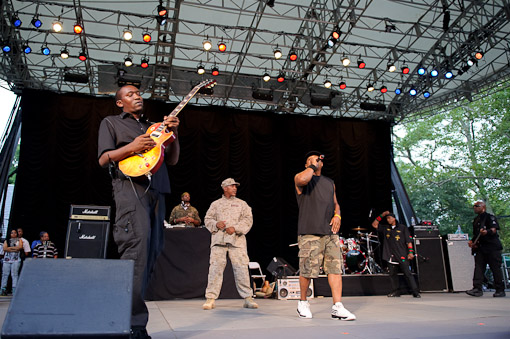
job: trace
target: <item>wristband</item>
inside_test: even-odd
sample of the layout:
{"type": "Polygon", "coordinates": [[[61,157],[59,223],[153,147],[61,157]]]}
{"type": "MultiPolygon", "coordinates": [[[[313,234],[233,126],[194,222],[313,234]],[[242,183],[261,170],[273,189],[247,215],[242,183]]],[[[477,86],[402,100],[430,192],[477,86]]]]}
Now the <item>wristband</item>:
{"type": "Polygon", "coordinates": [[[318,168],[314,165],[312,164],[307,167],[308,168],[314,169],[313,170],[314,172],[317,171],[318,168]]]}
{"type": "Polygon", "coordinates": [[[338,214],[334,214],[334,217],[338,217],[341,221],[341,216],[338,214]]]}
{"type": "Polygon", "coordinates": [[[375,219],[380,222],[382,219],[382,218],[383,217],[379,216],[375,219]]]}
{"type": "Polygon", "coordinates": [[[413,253],[415,251],[411,248],[408,249],[409,253],[413,253]]]}

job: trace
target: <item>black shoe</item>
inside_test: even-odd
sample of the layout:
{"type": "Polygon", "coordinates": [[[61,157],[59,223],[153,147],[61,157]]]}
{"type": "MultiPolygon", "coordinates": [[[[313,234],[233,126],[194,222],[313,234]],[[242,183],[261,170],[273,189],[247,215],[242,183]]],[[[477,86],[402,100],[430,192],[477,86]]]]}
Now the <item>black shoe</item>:
{"type": "Polygon", "coordinates": [[[388,293],[387,297],[400,297],[400,294],[397,292],[393,292],[389,294],[388,293]]]}
{"type": "Polygon", "coordinates": [[[414,292],[413,295],[414,298],[421,298],[421,296],[419,292],[414,292]]]}
{"type": "Polygon", "coordinates": [[[137,326],[133,326],[131,329],[130,339],[151,339],[151,337],[149,336],[145,327],[137,326]]]}
{"type": "Polygon", "coordinates": [[[506,295],[505,291],[501,291],[499,292],[495,292],[493,295],[493,297],[505,297],[506,295]]]}
{"type": "Polygon", "coordinates": [[[483,291],[479,290],[480,289],[473,288],[473,289],[466,291],[466,294],[471,295],[469,296],[479,297],[483,296],[483,291]]]}

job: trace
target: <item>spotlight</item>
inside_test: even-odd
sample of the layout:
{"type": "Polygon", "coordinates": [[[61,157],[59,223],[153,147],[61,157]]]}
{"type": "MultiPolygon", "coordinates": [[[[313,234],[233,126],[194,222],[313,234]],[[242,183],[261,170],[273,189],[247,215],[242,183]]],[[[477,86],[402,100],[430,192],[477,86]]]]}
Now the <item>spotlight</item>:
{"type": "Polygon", "coordinates": [[[339,39],[341,32],[339,30],[335,29],[331,34],[332,37],[337,40],[339,39]]]}
{"type": "Polygon", "coordinates": [[[81,34],[83,31],[83,27],[78,23],[76,23],[73,28],[74,32],[77,34],[81,34]]]}
{"type": "Polygon", "coordinates": [[[478,61],[474,58],[469,58],[467,61],[467,65],[470,67],[476,64],[477,62],[478,61]]]}
{"type": "Polygon", "coordinates": [[[69,53],[68,51],[65,47],[61,50],[60,55],[62,59],[66,59],[69,58],[69,53]]]}
{"type": "Polygon", "coordinates": [[[55,32],[59,32],[62,31],[63,27],[63,25],[61,21],[57,20],[52,23],[52,28],[55,32]]]}
{"type": "Polygon", "coordinates": [[[387,69],[389,72],[393,72],[397,69],[396,68],[395,64],[391,63],[393,62],[389,62],[387,65],[387,69]]]}
{"type": "Polygon", "coordinates": [[[330,88],[332,85],[331,81],[328,79],[327,78],[324,82],[324,87],[326,88],[330,88]]]}
{"type": "Polygon", "coordinates": [[[335,38],[331,37],[330,37],[327,42],[328,47],[331,48],[336,44],[337,40],[335,38]]]}
{"type": "Polygon", "coordinates": [[[200,63],[197,67],[197,73],[201,75],[205,73],[205,67],[201,64],[200,63]]]}
{"type": "Polygon", "coordinates": [[[268,0],[267,2],[267,6],[271,7],[272,8],[274,7],[275,1],[276,0],[268,0]]]}
{"type": "Polygon", "coordinates": [[[358,59],[357,64],[358,64],[358,68],[363,69],[366,67],[366,63],[361,59],[358,59]]]}
{"type": "Polygon", "coordinates": [[[29,46],[28,42],[23,45],[23,50],[25,54],[30,54],[32,51],[31,47],[29,46]]]}
{"type": "Polygon", "coordinates": [[[282,57],[282,53],[280,49],[279,49],[277,45],[277,48],[273,51],[275,59],[280,59],[282,57]]]}
{"type": "Polygon", "coordinates": [[[398,95],[400,95],[402,92],[401,88],[396,88],[395,90],[395,94],[398,95]]]}
{"type": "Polygon", "coordinates": [[[13,17],[11,23],[12,21],[13,26],[16,27],[20,27],[22,25],[22,21],[19,18],[17,12],[13,17]]]}
{"type": "Polygon", "coordinates": [[[292,49],[289,53],[289,59],[292,61],[296,61],[298,57],[295,51],[293,50],[292,49]]]}
{"type": "Polygon", "coordinates": [[[203,41],[203,46],[204,50],[208,51],[212,48],[212,44],[207,37],[206,40],[203,41]]]}
{"type": "Polygon", "coordinates": [[[380,88],[380,92],[384,94],[384,92],[385,94],[388,90],[386,86],[383,86],[380,88]]]}
{"type": "Polygon", "coordinates": [[[11,48],[9,44],[8,43],[4,43],[2,46],[2,49],[4,53],[7,53],[11,51],[11,48]]]}
{"type": "Polygon", "coordinates": [[[423,92],[424,99],[425,98],[429,98],[431,94],[430,93],[429,91],[427,91],[423,92]]]}
{"type": "Polygon", "coordinates": [[[147,57],[143,57],[141,61],[141,65],[140,66],[145,69],[146,68],[148,68],[149,64],[149,59],[147,57]]]}
{"type": "Polygon", "coordinates": [[[126,28],[123,32],[123,38],[128,41],[132,39],[133,37],[132,31],[128,28],[126,28]]]}
{"type": "Polygon", "coordinates": [[[281,83],[285,81],[285,76],[283,72],[280,72],[277,78],[277,80],[280,84],[281,83]]]}
{"type": "Polygon", "coordinates": [[[445,73],[445,78],[447,79],[451,79],[453,76],[452,70],[451,72],[450,70],[445,73]]]}
{"type": "Polygon", "coordinates": [[[88,60],[87,59],[87,56],[83,50],[81,52],[80,50],[79,57],[78,56],[79,60],[84,61],[88,60]]]}
{"type": "Polygon", "coordinates": [[[341,83],[340,81],[339,88],[343,90],[344,89],[347,87],[345,82],[342,81],[341,83]]]}
{"type": "Polygon", "coordinates": [[[266,72],[265,74],[264,72],[263,79],[265,82],[271,81],[270,80],[271,78],[269,74],[266,72]]]}
{"type": "Polygon", "coordinates": [[[214,76],[218,76],[219,74],[219,70],[217,66],[213,66],[212,70],[211,68],[212,73],[210,73],[214,76]]]}
{"type": "Polygon", "coordinates": [[[426,73],[426,69],[424,67],[420,66],[417,72],[419,75],[425,75],[426,73]]]}
{"type": "Polygon", "coordinates": [[[133,64],[132,58],[128,55],[124,60],[124,65],[127,67],[131,67],[133,64]]]}
{"type": "Polygon", "coordinates": [[[375,88],[373,84],[371,83],[369,83],[367,87],[368,92],[370,92],[374,91],[375,88]]]}
{"type": "Polygon", "coordinates": [[[341,60],[341,61],[343,65],[343,66],[347,67],[350,63],[350,59],[344,55],[341,60]]]}
{"type": "Polygon", "coordinates": [[[41,50],[42,54],[47,56],[48,55],[52,52],[51,51],[47,46],[48,45],[43,45],[41,48],[41,50]]]}
{"type": "Polygon", "coordinates": [[[411,96],[415,96],[417,93],[417,91],[414,87],[410,89],[409,93],[411,96]]]}
{"type": "Polygon", "coordinates": [[[410,71],[409,67],[406,65],[404,65],[401,69],[403,74],[408,74],[410,71]]]}
{"type": "Polygon", "coordinates": [[[168,17],[166,16],[157,16],[156,19],[158,23],[162,26],[166,24],[168,17]]]}
{"type": "Polygon", "coordinates": [[[430,73],[431,77],[437,77],[439,73],[438,72],[436,69],[432,69],[432,71],[430,73]]]}
{"type": "Polygon", "coordinates": [[[219,43],[218,46],[218,50],[221,52],[225,52],[227,48],[226,44],[223,41],[219,43]]]}
{"type": "Polygon", "coordinates": [[[481,60],[483,58],[484,54],[482,51],[478,51],[475,53],[475,57],[477,60],[481,60]]]}
{"type": "Polygon", "coordinates": [[[42,23],[40,19],[36,16],[34,16],[31,22],[31,23],[34,27],[39,28],[42,26],[42,23]]]}
{"type": "Polygon", "coordinates": [[[143,41],[147,43],[149,43],[150,42],[152,38],[150,34],[148,32],[144,32],[146,33],[143,33],[143,41]]]}
{"type": "Polygon", "coordinates": [[[167,13],[167,9],[161,4],[157,6],[157,11],[159,16],[162,17],[166,15],[167,13]]]}

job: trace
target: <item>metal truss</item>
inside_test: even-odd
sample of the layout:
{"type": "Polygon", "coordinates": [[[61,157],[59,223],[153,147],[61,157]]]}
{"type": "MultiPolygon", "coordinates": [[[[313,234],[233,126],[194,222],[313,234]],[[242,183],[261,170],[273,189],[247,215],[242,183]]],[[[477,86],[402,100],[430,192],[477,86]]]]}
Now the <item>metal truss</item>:
{"type": "Polygon", "coordinates": [[[198,105],[216,105],[289,114],[389,120],[399,122],[432,113],[445,105],[453,104],[484,91],[499,88],[496,84],[505,83],[510,72],[509,62],[510,6],[507,0],[489,1],[469,0],[287,0],[283,1],[191,0],[141,0],[137,2],[74,0],[70,1],[18,0],[1,1],[0,42],[11,45],[13,50],[0,56],[0,75],[17,94],[24,88],[31,88],[99,95],[112,93],[120,81],[140,82],[146,97],[168,101],[180,101],[195,83],[210,76],[212,66],[219,68],[218,85],[210,96],[200,96],[193,100],[198,105]],[[466,64],[476,51],[482,51],[485,56],[470,67],[466,64]],[[328,39],[336,28],[342,33],[334,46],[328,46],[328,39]],[[59,33],[52,32],[51,23],[56,20],[64,23],[64,30],[59,33]],[[166,21],[158,18],[156,9],[159,4],[167,9],[166,21]],[[83,24],[84,32],[78,36],[71,30],[75,22],[83,24]],[[132,31],[134,38],[128,42],[121,37],[124,30],[132,31]],[[201,43],[208,38],[214,48],[205,52],[201,43]],[[143,32],[151,32],[152,40],[147,44],[141,38],[143,32]],[[35,16],[44,22],[39,29],[30,23],[35,16]],[[139,65],[142,58],[148,58],[150,67],[142,70],[139,65]],[[266,93],[265,101],[251,95],[258,90],[266,93]],[[70,52],[70,59],[62,59],[59,52],[65,48],[70,52]],[[200,64],[206,67],[206,74],[198,75],[195,68],[200,64]],[[216,46],[221,41],[226,43],[228,51],[220,52],[216,46]],[[287,59],[291,49],[299,56],[295,62],[287,59]],[[14,27],[12,20],[15,15],[24,23],[19,27],[14,27]],[[421,65],[427,68],[427,75],[420,76],[416,72],[421,65]],[[43,45],[52,49],[47,57],[39,51],[43,45]],[[284,53],[281,59],[275,59],[273,51],[278,48],[284,53]],[[347,56],[351,61],[350,66],[343,66],[340,59],[347,56]],[[123,60],[128,57],[134,61],[134,66],[126,67],[123,60]],[[85,62],[77,59],[80,50],[88,56],[85,62]],[[261,76],[266,72],[272,76],[269,82],[262,81],[261,76]],[[285,75],[285,82],[276,82],[276,76],[281,73],[285,75]],[[32,53],[24,54],[23,49],[28,43],[32,48],[32,53]],[[401,73],[402,66],[410,67],[409,75],[401,73]],[[362,69],[357,67],[358,59],[368,65],[362,69]],[[396,71],[388,72],[389,64],[395,64],[396,71]],[[449,71],[454,73],[450,80],[443,76],[449,71]],[[323,84],[328,79],[333,85],[326,89],[323,84]],[[408,94],[412,87],[417,91],[416,97],[408,94]],[[439,71],[436,77],[429,75],[432,69],[439,71]],[[375,91],[367,91],[368,84],[373,84],[375,91]],[[346,82],[345,90],[338,87],[340,82],[346,82]],[[425,92],[431,93],[429,98],[422,97],[425,92]],[[394,94],[398,87],[403,94],[394,94]]]}

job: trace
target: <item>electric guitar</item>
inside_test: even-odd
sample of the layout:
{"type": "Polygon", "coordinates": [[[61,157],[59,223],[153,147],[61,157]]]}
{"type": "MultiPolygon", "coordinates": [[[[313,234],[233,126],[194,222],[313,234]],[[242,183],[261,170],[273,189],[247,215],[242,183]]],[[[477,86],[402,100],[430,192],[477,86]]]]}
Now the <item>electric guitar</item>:
{"type": "MultiPolygon", "coordinates": [[[[133,177],[138,177],[143,175],[150,176],[157,172],[161,165],[164,159],[164,151],[167,146],[176,139],[173,131],[167,130],[165,123],[156,123],[151,125],[146,132],[156,142],[156,146],[149,150],[138,153],[124,159],[119,162],[119,168],[126,176],[133,177]]],[[[177,116],[184,107],[201,88],[211,88],[216,84],[216,80],[205,80],[194,87],[180,103],[170,114],[169,116],[177,116]]]]}
{"type": "MultiPolygon", "coordinates": [[[[474,241],[471,246],[471,254],[473,255],[477,252],[478,248],[478,245],[479,239],[481,235],[481,230],[483,229],[480,229],[480,231],[478,235],[474,241]]],[[[486,229],[485,225],[483,228],[484,229],[486,229]]]]}

